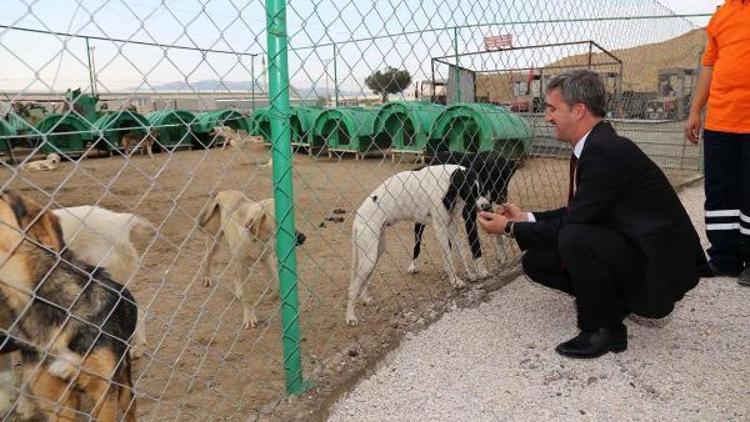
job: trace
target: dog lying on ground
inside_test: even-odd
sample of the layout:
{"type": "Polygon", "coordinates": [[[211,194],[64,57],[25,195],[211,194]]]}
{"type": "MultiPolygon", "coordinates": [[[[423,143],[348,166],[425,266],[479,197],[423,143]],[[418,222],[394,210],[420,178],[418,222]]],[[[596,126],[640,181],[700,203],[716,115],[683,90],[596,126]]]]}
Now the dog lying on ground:
{"type": "MultiPolygon", "coordinates": [[[[501,154],[495,151],[490,151],[474,153],[462,153],[447,151],[442,151],[433,156],[429,161],[429,165],[452,164],[459,165],[472,170],[477,174],[480,195],[486,198],[495,205],[500,205],[506,201],[509,182],[518,166],[518,161],[508,160],[501,154]]],[[[426,225],[417,222],[414,227],[415,244],[413,249],[412,262],[409,268],[410,274],[418,271],[416,262],[421,250],[421,241],[426,225]]],[[[473,259],[476,260],[482,257],[482,251],[480,243],[477,238],[469,240],[473,259]]]]}
{"type": "Polygon", "coordinates": [[[148,130],[145,136],[137,131],[133,130],[126,133],[122,136],[120,141],[124,152],[127,155],[140,149],[148,154],[149,158],[153,158],[153,145],[158,142],[159,134],[159,128],[153,128],[148,130]]]}
{"type": "MultiPolygon", "coordinates": [[[[243,328],[256,327],[258,323],[250,290],[249,275],[250,270],[259,260],[265,270],[264,280],[277,280],[276,257],[274,252],[276,227],[275,221],[274,200],[269,198],[259,202],[248,200],[240,191],[228,190],[217,193],[199,217],[199,223],[210,235],[205,242],[208,252],[203,270],[204,285],[209,288],[212,284],[211,276],[213,257],[222,238],[225,237],[236,269],[235,293],[243,305],[243,328]]],[[[303,233],[296,232],[296,243],[299,247],[304,244],[306,237],[303,233]]]]}
{"type": "Polygon", "coordinates": [[[127,351],[128,343],[134,332],[137,318],[137,307],[130,290],[110,279],[104,270],[93,268],[77,260],[70,251],[66,251],[61,228],[57,216],[43,209],[29,199],[12,192],[5,192],[0,197],[0,303],[12,316],[14,323],[0,331],[0,349],[4,352],[22,350],[24,384],[47,417],[73,420],[80,411],[80,391],[90,396],[96,404],[91,416],[102,421],[116,421],[120,409],[127,421],[135,421],[135,400],[132,389],[130,356],[127,351]]]}
{"type": "Polygon", "coordinates": [[[40,171],[44,171],[55,170],[58,166],[62,158],[56,153],[50,153],[44,160],[40,160],[32,161],[27,163],[23,163],[18,166],[19,170],[31,172],[40,171]]]}
{"type": "MultiPolygon", "coordinates": [[[[139,268],[140,257],[131,240],[131,233],[143,237],[152,234],[152,224],[144,218],[131,213],[117,213],[98,206],[79,206],[56,209],[51,212],[58,217],[62,230],[64,241],[70,251],[80,260],[88,265],[105,269],[112,279],[123,285],[128,285],[139,268]]],[[[130,350],[131,358],[142,358],[147,343],[146,338],[145,316],[139,307],[138,321],[134,343],[130,350]]]]}
{"type": "Polygon", "coordinates": [[[378,260],[385,248],[384,228],[398,221],[413,221],[420,224],[432,224],[443,255],[444,268],[449,278],[449,283],[455,288],[461,288],[466,284],[457,274],[451,255],[451,239],[455,240],[459,255],[463,262],[468,276],[472,279],[489,275],[480,256],[469,265],[464,245],[459,240],[459,224],[463,219],[469,242],[478,242],[476,216],[478,209],[486,210],[491,208],[489,200],[481,194],[476,174],[469,169],[456,165],[426,166],[418,170],[401,172],[387,179],[371,193],[358,209],[354,219],[352,238],[352,269],[346,315],[347,324],[356,325],[355,305],[358,298],[368,305],[373,300],[367,291],[367,284],[378,260]]]}

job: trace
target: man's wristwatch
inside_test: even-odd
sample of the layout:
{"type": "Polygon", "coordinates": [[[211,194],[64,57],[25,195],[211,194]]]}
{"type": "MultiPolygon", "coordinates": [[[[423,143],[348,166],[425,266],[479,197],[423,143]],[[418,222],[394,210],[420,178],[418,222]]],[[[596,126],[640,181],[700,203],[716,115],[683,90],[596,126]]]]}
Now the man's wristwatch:
{"type": "Polygon", "coordinates": [[[511,221],[509,221],[506,225],[504,229],[504,234],[509,236],[512,238],[514,237],[513,232],[513,227],[515,222],[511,221]]]}

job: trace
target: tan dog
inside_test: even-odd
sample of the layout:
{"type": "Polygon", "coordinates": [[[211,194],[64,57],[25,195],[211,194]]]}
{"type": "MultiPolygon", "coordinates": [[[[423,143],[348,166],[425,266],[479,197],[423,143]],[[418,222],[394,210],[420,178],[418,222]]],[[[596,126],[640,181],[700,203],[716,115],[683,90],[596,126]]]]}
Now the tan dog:
{"type": "Polygon", "coordinates": [[[104,271],[87,266],[66,251],[58,218],[29,199],[11,192],[5,192],[0,197],[0,303],[10,314],[15,323],[3,329],[0,340],[4,353],[21,349],[23,356],[23,377],[37,403],[49,418],[74,420],[80,408],[79,391],[85,393],[96,403],[91,416],[102,421],[116,421],[119,407],[128,421],[135,421],[135,400],[132,390],[130,358],[127,352],[128,342],[136,329],[137,309],[133,296],[125,287],[109,279],[104,271]]]}
{"type": "MultiPolygon", "coordinates": [[[[205,242],[208,252],[203,270],[204,285],[209,288],[212,284],[211,276],[213,257],[222,238],[225,237],[236,269],[235,291],[243,306],[243,328],[257,327],[258,322],[254,309],[249,283],[249,271],[259,260],[265,270],[263,280],[277,280],[276,257],[274,252],[276,227],[274,213],[274,199],[267,199],[257,202],[247,199],[240,191],[229,190],[218,193],[201,214],[198,222],[210,235],[205,242]]],[[[306,238],[304,234],[296,232],[296,245],[302,245],[306,238]]]]}
{"type": "MultiPolygon", "coordinates": [[[[236,130],[227,126],[216,126],[211,133],[211,136],[216,137],[221,137],[224,141],[222,145],[222,149],[226,149],[227,145],[233,148],[239,149],[248,144],[263,144],[263,137],[250,135],[244,130],[236,130]]],[[[273,163],[272,158],[259,167],[271,167],[273,163]]]]}
{"type": "Polygon", "coordinates": [[[35,172],[36,171],[44,171],[55,170],[58,166],[61,160],[59,154],[55,153],[51,153],[43,160],[38,160],[25,163],[19,165],[18,168],[23,171],[35,172]]]}

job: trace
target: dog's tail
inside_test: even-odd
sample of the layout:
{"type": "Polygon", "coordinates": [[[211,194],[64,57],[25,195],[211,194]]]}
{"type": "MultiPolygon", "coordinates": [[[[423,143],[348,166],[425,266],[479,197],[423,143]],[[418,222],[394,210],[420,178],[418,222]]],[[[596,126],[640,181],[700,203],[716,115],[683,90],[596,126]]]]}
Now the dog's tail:
{"type": "Polygon", "coordinates": [[[158,230],[149,220],[144,217],[139,216],[135,214],[130,214],[130,218],[128,221],[129,231],[131,235],[134,234],[140,237],[147,237],[152,235],[158,230]]]}

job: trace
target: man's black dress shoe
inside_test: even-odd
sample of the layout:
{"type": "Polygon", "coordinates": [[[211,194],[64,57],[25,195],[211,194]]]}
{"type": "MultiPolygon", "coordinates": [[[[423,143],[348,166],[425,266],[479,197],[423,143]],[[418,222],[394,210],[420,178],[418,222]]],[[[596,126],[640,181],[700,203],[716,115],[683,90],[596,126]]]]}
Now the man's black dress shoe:
{"type": "Polygon", "coordinates": [[[709,263],[699,266],[699,277],[703,278],[720,277],[737,277],[740,275],[741,269],[733,268],[735,269],[722,269],[718,268],[709,262],[709,263]]]}
{"type": "Polygon", "coordinates": [[[572,358],[595,358],[603,355],[611,351],[617,353],[625,351],[627,347],[627,331],[624,325],[620,327],[612,328],[603,327],[593,331],[582,331],[579,335],[572,339],[560,344],[555,348],[556,352],[564,356],[572,358]]]}

